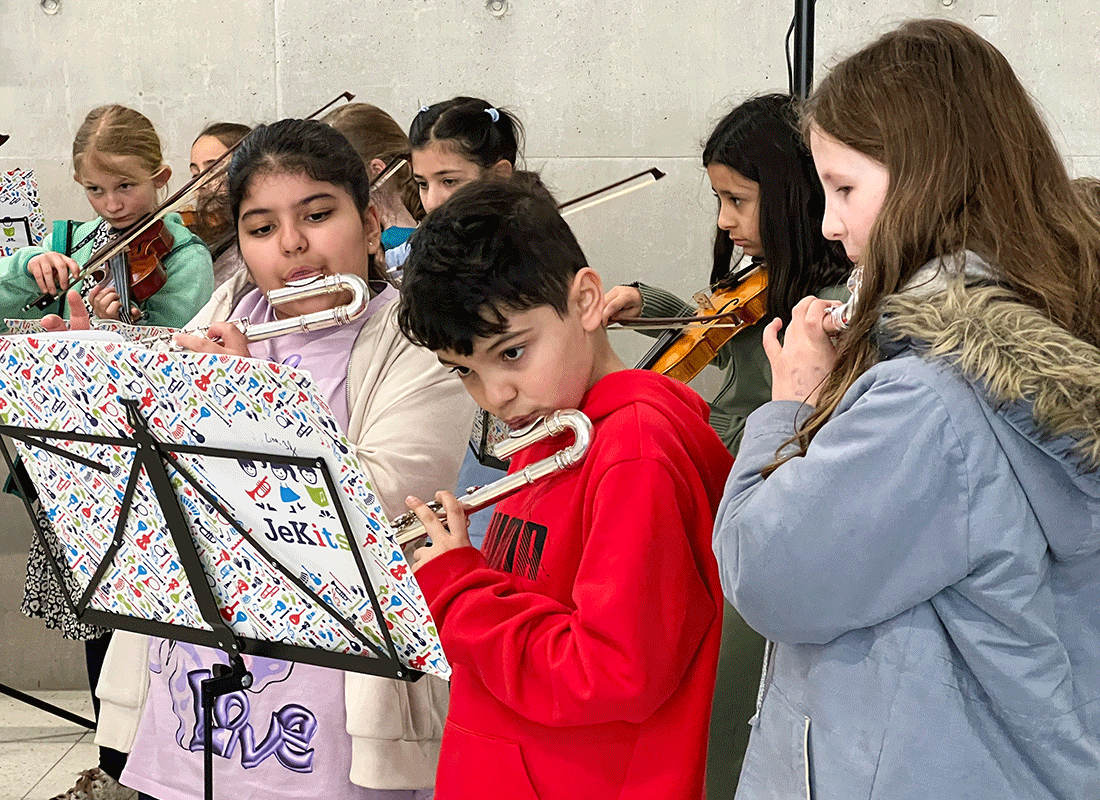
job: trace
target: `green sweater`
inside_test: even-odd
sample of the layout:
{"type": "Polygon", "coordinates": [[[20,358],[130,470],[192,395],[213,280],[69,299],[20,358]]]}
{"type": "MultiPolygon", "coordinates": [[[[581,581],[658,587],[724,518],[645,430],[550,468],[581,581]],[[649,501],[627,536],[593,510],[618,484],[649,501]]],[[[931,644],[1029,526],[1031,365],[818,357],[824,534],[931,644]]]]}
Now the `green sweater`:
{"type": "MultiPolygon", "coordinates": [[[[183,226],[181,217],[174,213],[166,216],[164,222],[175,243],[163,262],[168,281],[160,290],[138,306],[147,315],[143,324],[180,328],[184,326],[210,298],[213,288],[213,272],[210,254],[202,240],[183,226]]],[[[53,223],[53,236],[49,247],[25,247],[10,256],[0,258],[0,318],[37,319],[61,309],[68,318],[68,310],[61,302],[43,312],[37,309],[23,310],[23,306],[42,294],[28,268],[28,263],[34,256],[51,251],[65,253],[67,220],[53,223]]],[[[74,225],[69,243],[78,244],[102,222],[101,217],[89,222],[74,225]]],[[[92,243],[88,243],[70,255],[82,267],[92,254],[92,243]]]]}
{"type": "MultiPolygon", "coordinates": [[[[747,416],[758,407],[771,400],[771,377],[770,366],[762,345],[762,331],[770,319],[763,319],[732,338],[718,351],[716,358],[711,363],[725,372],[723,384],[711,404],[710,423],[730,451],[736,455],[739,448],[747,416]]],[[[639,283],[637,287],[643,298],[642,317],[671,317],[694,313],[694,307],[667,291],[639,283]]],[[[846,300],[849,292],[842,286],[833,286],[818,293],[821,298],[846,300]]],[[[656,337],[662,332],[643,331],[656,337]]]]}

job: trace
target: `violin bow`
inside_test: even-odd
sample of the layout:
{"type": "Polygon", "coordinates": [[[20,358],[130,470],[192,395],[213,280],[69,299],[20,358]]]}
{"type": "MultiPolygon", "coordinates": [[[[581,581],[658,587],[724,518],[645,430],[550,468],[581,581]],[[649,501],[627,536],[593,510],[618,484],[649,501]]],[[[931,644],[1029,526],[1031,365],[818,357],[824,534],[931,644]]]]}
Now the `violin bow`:
{"type": "MultiPolygon", "coordinates": [[[[191,192],[206,185],[220,174],[219,168],[239,147],[248,136],[244,136],[205,169],[196,175],[187,183],[173,194],[150,214],[135,223],[125,232],[113,238],[92,254],[81,271],[78,280],[82,280],[96,268],[122,251],[139,236],[182,204],[188,197],[191,192]]],[[[22,307],[25,312],[34,308],[45,310],[49,305],[57,300],[58,296],[46,292],[22,307]]],[[[323,112],[343,98],[349,101],[356,95],[345,91],[304,119],[312,119],[323,112]]]]}
{"type": "Polygon", "coordinates": [[[350,102],[354,99],[356,95],[350,92],[345,91],[310,115],[303,119],[313,119],[319,116],[330,107],[334,105],[342,99],[344,99],[348,102],[350,102]]]}
{"type": "Polygon", "coordinates": [[[654,167],[580,196],[559,205],[558,210],[564,218],[572,214],[645,187],[665,177],[666,173],[654,167]]]}
{"type": "Polygon", "coordinates": [[[370,182],[369,191],[372,193],[383,186],[386,182],[404,166],[408,163],[408,158],[403,155],[398,155],[392,159],[383,169],[375,179],[370,182]]]}
{"type": "Polygon", "coordinates": [[[730,327],[739,327],[746,324],[740,314],[741,308],[708,315],[698,315],[675,317],[664,317],[634,318],[622,320],[612,320],[606,327],[610,330],[626,329],[637,330],[655,329],[660,330],[668,330],[693,326],[721,328],[730,327]]]}

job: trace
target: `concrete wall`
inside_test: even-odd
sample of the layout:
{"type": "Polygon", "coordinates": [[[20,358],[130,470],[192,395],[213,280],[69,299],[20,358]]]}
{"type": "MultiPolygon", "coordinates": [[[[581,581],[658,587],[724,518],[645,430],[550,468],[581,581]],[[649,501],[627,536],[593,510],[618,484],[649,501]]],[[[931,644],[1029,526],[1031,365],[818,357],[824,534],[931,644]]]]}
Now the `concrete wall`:
{"type": "MultiPolygon", "coordinates": [[[[116,101],[136,107],[152,119],[163,139],[178,187],[186,177],[188,147],[198,131],[211,120],[255,122],[308,113],[344,90],[386,109],[404,126],[420,106],[464,92],[517,110],[527,128],[527,161],[563,200],[643,168],[658,166],[670,176],[650,189],[581,213],[570,220],[590,258],[609,284],[643,279],[688,295],[705,284],[714,207],[699,159],[699,142],[729,107],[751,94],[788,87],[782,42],[795,4],[792,0],[730,0],[723,2],[648,0],[584,3],[573,0],[235,0],[62,0],[59,14],[47,15],[36,0],[2,0],[0,24],[0,131],[13,137],[0,151],[0,169],[35,168],[47,217],[87,218],[91,210],[70,177],[70,140],[84,114],[94,105],[116,101]]],[[[1003,50],[1046,113],[1074,172],[1100,175],[1100,83],[1100,7],[1088,0],[824,0],[817,4],[816,72],[901,20],[916,16],[945,16],[974,26],[1003,50]]],[[[0,680],[31,685],[81,680],[82,668],[68,649],[28,656],[27,626],[16,620],[11,590],[28,536],[19,506],[2,505],[5,592],[0,599],[0,680]],[[51,669],[26,670],[27,663],[49,664],[51,669]]],[[[616,342],[629,361],[645,351],[645,338],[622,332],[616,342]]]]}

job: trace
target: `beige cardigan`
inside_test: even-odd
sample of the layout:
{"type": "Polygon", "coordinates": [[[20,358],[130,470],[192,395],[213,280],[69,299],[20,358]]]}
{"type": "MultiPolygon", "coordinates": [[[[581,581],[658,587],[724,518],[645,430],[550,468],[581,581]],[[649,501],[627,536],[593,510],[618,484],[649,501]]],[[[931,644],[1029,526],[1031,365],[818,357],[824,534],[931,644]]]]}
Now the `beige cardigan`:
{"type": "MultiPolygon", "coordinates": [[[[471,429],[475,406],[458,379],[441,366],[431,351],[412,345],[396,328],[395,301],[379,309],[364,325],[349,357],[349,439],[354,443],[358,458],[376,490],[385,513],[391,518],[403,512],[405,496],[433,497],[436,490],[454,487],[471,429]]],[[[344,674],[348,732],[353,739],[351,781],[358,785],[379,789],[411,789],[433,786],[449,690],[445,682],[427,675],[414,684],[348,672],[344,674]]],[[[95,743],[126,752],[132,748],[148,689],[148,637],[119,630],[113,637],[96,692],[102,703],[95,743]]],[[[209,303],[194,317],[193,326],[226,319],[249,276],[243,271],[217,289],[209,303]]]]}

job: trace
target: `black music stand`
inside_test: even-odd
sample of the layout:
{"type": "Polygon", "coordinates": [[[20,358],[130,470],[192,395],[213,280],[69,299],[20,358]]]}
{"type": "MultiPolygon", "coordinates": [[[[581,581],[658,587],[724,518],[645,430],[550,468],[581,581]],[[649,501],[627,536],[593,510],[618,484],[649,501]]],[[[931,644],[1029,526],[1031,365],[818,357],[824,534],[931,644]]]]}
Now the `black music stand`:
{"type": "MultiPolygon", "coordinates": [[[[95,729],[96,725],[94,721],[71,712],[0,682],[0,693],[64,720],[91,730],[95,729]]],[[[37,501],[37,496],[29,482],[29,477],[21,466],[21,462],[15,461],[14,466],[19,474],[11,473],[8,480],[11,486],[19,487],[20,492],[29,488],[33,493],[29,496],[23,496],[33,517],[37,515],[33,510],[33,503],[37,501]]],[[[9,492],[9,484],[5,484],[3,491],[9,492]]]]}
{"type": "Polygon", "coordinates": [[[229,657],[230,666],[215,665],[215,675],[201,682],[204,738],[204,797],[212,800],[212,743],[214,703],[219,696],[248,688],[253,683],[241,657],[245,654],[287,660],[411,681],[423,674],[402,664],[390,636],[372,583],[358,547],[350,548],[373,609],[385,647],[378,647],[348,619],[282,563],[260,541],[245,530],[229,510],[195,478],[177,456],[186,454],[315,469],[322,474],[344,535],[355,541],[336,486],[325,459],[158,442],[140,411],[140,401],[121,399],[133,436],[107,436],[0,425],[0,436],[70,461],[83,468],[109,473],[110,467],[57,446],[64,442],[85,442],[134,450],[134,458],[111,543],[96,568],[92,579],[80,599],[70,597],[61,574],[69,565],[56,563],[46,537],[55,534],[42,529],[29,498],[35,487],[24,485],[7,446],[0,447],[11,474],[18,481],[28,513],[70,607],[80,621],[222,649],[229,657]],[[213,509],[222,520],[271,563],[280,575],[353,637],[370,657],[248,637],[232,629],[209,582],[214,579],[212,565],[205,564],[168,470],[172,470],[213,509]],[[89,607],[112,561],[124,543],[126,526],[140,477],[144,473],[155,494],[205,628],[184,627],[177,624],[96,609],[89,607]]]}
{"type": "Polygon", "coordinates": [[[484,466],[504,471],[508,470],[508,463],[496,457],[493,451],[493,446],[496,442],[492,440],[492,436],[495,418],[487,411],[478,407],[469,443],[469,447],[478,461],[484,466]]]}

